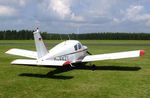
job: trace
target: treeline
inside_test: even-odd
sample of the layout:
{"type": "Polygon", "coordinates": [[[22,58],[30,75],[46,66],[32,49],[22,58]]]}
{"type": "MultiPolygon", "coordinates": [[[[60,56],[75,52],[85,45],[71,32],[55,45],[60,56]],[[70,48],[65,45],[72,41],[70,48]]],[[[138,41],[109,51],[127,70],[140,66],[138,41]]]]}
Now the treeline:
{"type": "Polygon", "coordinates": [[[8,30],[4,31],[0,31],[0,40],[28,40],[33,39],[33,31],[27,30],[22,30],[18,31],[14,30],[8,30]]]}
{"type": "MultiPolygon", "coordinates": [[[[43,39],[50,40],[62,40],[60,39],[65,40],[69,39],[82,40],[150,40],[150,34],[148,33],[118,33],[106,32],[92,33],[76,34],[75,33],[69,34],[58,34],[43,32],[41,32],[41,34],[43,38],[43,39]]],[[[14,30],[7,30],[5,31],[0,31],[0,40],[32,40],[33,38],[33,32],[35,31],[27,30],[22,30],[18,31],[14,30]]]]}

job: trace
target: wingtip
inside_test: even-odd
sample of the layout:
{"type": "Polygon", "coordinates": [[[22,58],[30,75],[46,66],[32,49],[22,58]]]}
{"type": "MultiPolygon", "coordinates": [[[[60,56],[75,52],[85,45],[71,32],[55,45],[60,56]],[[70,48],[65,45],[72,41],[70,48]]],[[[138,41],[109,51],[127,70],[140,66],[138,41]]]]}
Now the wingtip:
{"type": "Polygon", "coordinates": [[[4,53],[9,54],[11,53],[9,52],[11,52],[15,50],[16,50],[16,48],[13,48],[9,49],[4,53]]]}
{"type": "Polygon", "coordinates": [[[4,53],[9,54],[9,51],[12,49],[9,49],[4,53]]]}
{"type": "Polygon", "coordinates": [[[16,60],[14,60],[9,64],[14,65],[16,60]]]}
{"type": "Polygon", "coordinates": [[[145,52],[144,50],[140,50],[140,56],[142,56],[146,53],[145,52]]]}
{"type": "Polygon", "coordinates": [[[8,51],[6,51],[5,54],[8,54],[8,51]]]}

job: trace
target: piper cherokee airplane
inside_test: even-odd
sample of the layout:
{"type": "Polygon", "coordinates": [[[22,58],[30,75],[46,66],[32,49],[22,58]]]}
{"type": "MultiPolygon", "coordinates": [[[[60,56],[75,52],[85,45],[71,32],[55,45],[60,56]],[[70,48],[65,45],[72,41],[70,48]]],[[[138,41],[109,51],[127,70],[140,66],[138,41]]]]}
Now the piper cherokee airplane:
{"type": "Polygon", "coordinates": [[[139,57],[144,55],[144,50],[127,51],[123,52],[109,53],[105,54],[91,55],[89,53],[86,46],[82,45],[79,41],[75,40],[67,40],[63,42],[60,43],[48,51],[45,45],[44,44],[41,36],[38,29],[34,32],[33,31],[35,43],[36,49],[36,51],[32,51],[28,50],[18,49],[14,48],[7,51],[6,53],[8,54],[21,56],[30,58],[32,59],[18,59],[11,62],[11,64],[21,65],[44,66],[54,66],[58,67],[63,66],[74,66],[71,64],[81,63],[85,63],[94,61],[107,60],[117,59],[130,58],[139,57]]]}

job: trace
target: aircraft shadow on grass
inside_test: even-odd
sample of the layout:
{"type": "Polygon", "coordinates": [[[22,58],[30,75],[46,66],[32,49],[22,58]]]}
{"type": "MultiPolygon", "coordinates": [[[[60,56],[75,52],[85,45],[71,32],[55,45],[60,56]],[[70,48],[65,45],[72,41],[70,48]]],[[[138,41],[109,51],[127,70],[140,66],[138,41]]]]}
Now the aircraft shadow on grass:
{"type": "Polygon", "coordinates": [[[136,67],[121,66],[87,66],[83,65],[81,66],[82,65],[74,67],[73,68],[69,67],[65,68],[56,68],[55,70],[51,71],[46,74],[41,74],[27,73],[23,73],[18,75],[21,76],[31,77],[40,78],[47,78],[56,79],[60,79],[65,80],[75,78],[72,76],[67,76],[57,75],[57,74],[73,70],[92,70],[92,71],[96,70],[100,70],[113,71],[137,71],[141,69],[141,67],[138,67],[134,66],[136,67]]]}
{"type": "Polygon", "coordinates": [[[72,69],[66,69],[56,68],[55,70],[51,71],[46,74],[41,74],[27,73],[23,73],[18,75],[21,76],[31,77],[40,78],[45,78],[56,79],[60,79],[64,80],[71,79],[74,77],[72,76],[67,76],[57,75],[57,74],[65,72],[70,70],[72,69]]]}
{"type": "Polygon", "coordinates": [[[136,66],[132,67],[124,66],[112,66],[114,65],[110,66],[97,66],[93,65],[95,66],[78,66],[73,69],[87,70],[94,70],[92,71],[97,70],[102,70],[115,71],[137,71],[141,69],[141,67],[136,66]]]}

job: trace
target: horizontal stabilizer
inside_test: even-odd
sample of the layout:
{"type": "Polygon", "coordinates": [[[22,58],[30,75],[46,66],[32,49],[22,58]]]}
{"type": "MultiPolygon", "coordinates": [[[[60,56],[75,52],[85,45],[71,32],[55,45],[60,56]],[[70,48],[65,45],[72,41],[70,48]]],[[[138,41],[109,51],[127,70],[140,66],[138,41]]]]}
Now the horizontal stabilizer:
{"type": "Polygon", "coordinates": [[[58,61],[48,60],[40,61],[36,60],[24,59],[19,59],[12,61],[11,64],[22,65],[33,65],[46,66],[62,66],[66,64],[66,62],[69,62],[67,61],[58,61]]]}
{"type": "Polygon", "coordinates": [[[37,52],[28,50],[21,49],[17,49],[13,48],[15,49],[11,49],[6,52],[5,53],[13,55],[21,56],[31,58],[37,59],[37,52]]]}
{"type": "Polygon", "coordinates": [[[83,62],[97,61],[102,60],[119,59],[127,58],[131,58],[138,57],[144,55],[144,50],[137,50],[135,51],[131,51],[121,52],[111,53],[105,54],[93,55],[89,55],[85,57],[84,58],[82,61],[83,62]]]}

